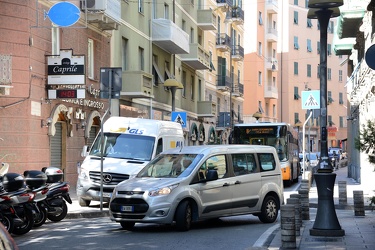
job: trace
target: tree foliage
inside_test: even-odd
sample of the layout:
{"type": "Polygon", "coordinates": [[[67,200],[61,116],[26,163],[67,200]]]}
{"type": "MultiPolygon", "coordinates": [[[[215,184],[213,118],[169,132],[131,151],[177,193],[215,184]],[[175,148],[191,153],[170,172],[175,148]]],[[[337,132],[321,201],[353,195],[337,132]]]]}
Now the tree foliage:
{"type": "Polygon", "coordinates": [[[363,152],[369,155],[369,162],[375,164],[375,122],[370,120],[368,120],[366,124],[362,124],[362,127],[359,133],[359,136],[355,138],[355,148],[361,152],[363,152]]]}

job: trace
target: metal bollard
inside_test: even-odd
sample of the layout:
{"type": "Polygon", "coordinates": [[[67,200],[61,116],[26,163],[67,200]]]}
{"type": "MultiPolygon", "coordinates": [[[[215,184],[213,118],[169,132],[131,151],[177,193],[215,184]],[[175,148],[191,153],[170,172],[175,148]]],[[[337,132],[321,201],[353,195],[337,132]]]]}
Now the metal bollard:
{"type": "Polygon", "coordinates": [[[299,213],[300,207],[300,203],[298,199],[296,198],[288,198],[287,200],[287,204],[294,205],[295,207],[295,226],[296,236],[300,236],[300,226],[301,228],[300,219],[300,211],[299,213]]]}
{"type": "Polygon", "coordinates": [[[280,209],[281,217],[281,245],[282,243],[281,249],[295,249],[296,247],[296,241],[295,220],[295,207],[294,205],[290,205],[286,204],[288,205],[282,205],[280,209]]]}
{"type": "Polygon", "coordinates": [[[292,194],[291,193],[290,198],[294,198],[298,199],[299,209],[299,223],[298,223],[302,228],[302,212],[301,199],[301,195],[299,194],[292,194]]]}
{"type": "Polygon", "coordinates": [[[365,216],[364,202],[363,191],[361,190],[354,190],[353,192],[354,208],[354,212],[355,216],[365,216]]]}
{"type": "Polygon", "coordinates": [[[309,207],[309,191],[306,189],[299,189],[298,192],[301,196],[300,200],[301,202],[301,209],[302,217],[301,215],[302,220],[310,220],[309,207]]]}
{"type": "Polygon", "coordinates": [[[347,203],[347,182],[345,181],[338,181],[339,195],[339,204],[342,205],[346,205],[347,203]]]}

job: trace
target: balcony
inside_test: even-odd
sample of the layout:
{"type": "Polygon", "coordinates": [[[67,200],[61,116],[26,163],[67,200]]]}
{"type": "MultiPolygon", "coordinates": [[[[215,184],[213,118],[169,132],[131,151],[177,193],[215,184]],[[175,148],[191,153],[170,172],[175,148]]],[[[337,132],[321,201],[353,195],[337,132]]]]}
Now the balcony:
{"type": "Polygon", "coordinates": [[[337,25],[337,33],[339,38],[341,39],[343,38],[356,37],[356,35],[362,22],[362,20],[365,14],[365,8],[359,8],[357,9],[340,9],[340,17],[338,18],[337,25]]]}
{"type": "Polygon", "coordinates": [[[204,50],[203,46],[199,44],[195,43],[196,44],[190,44],[190,49],[189,47],[190,53],[188,54],[184,54],[180,55],[181,57],[181,61],[186,64],[190,66],[192,68],[196,70],[205,70],[210,68],[210,55],[208,51],[204,50]]]}
{"type": "Polygon", "coordinates": [[[232,20],[234,24],[239,25],[243,25],[244,21],[244,11],[241,7],[237,6],[232,8],[232,20]]]}
{"type": "Polygon", "coordinates": [[[232,53],[232,60],[237,61],[243,61],[244,57],[244,48],[242,46],[238,45],[233,45],[232,48],[233,48],[232,53]]]}
{"type": "Polygon", "coordinates": [[[216,30],[217,26],[216,28],[217,17],[213,11],[214,10],[208,9],[206,10],[198,10],[197,17],[197,21],[198,27],[199,27],[203,30],[216,30]]]}
{"type": "Polygon", "coordinates": [[[277,0],[266,0],[266,10],[268,14],[277,14],[279,10],[278,5],[278,4],[277,0]]]}
{"type": "Polygon", "coordinates": [[[265,85],[264,97],[267,99],[278,99],[278,89],[275,85],[274,87],[270,82],[269,84],[265,85]]]}
{"type": "Polygon", "coordinates": [[[223,8],[232,7],[233,5],[233,0],[216,0],[217,6],[219,8],[223,8]]]}
{"type": "Polygon", "coordinates": [[[266,38],[268,42],[277,42],[278,40],[278,33],[276,29],[274,28],[269,28],[267,29],[266,38]]]}
{"type": "Polygon", "coordinates": [[[216,103],[215,103],[211,101],[197,101],[197,113],[198,117],[215,117],[216,115],[216,103]]]}
{"type": "Polygon", "coordinates": [[[266,68],[267,70],[276,71],[278,70],[278,62],[276,58],[267,58],[266,64],[266,68]]]}
{"type": "Polygon", "coordinates": [[[95,26],[101,30],[117,30],[121,22],[121,0],[107,0],[106,2],[102,2],[94,5],[94,7],[89,7],[85,8],[81,3],[81,10],[87,14],[87,22],[95,26]]]}
{"type": "Polygon", "coordinates": [[[232,96],[237,97],[243,97],[244,93],[244,85],[240,83],[236,83],[238,84],[233,84],[235,85],[233,89],[232,96]]]}
{"type": "Polygon", "coordinates": [[[225,33],[219,33],[221,34],[217,34],[216,45],[216,49],[217,49],[222,52],[230,51],[231,45],[231,37],[229,36],[225,33]]]}
{"type": "Polygon", "coordinates": [[[189,35],[180,28],[174,23],[170,20],[166,19],[152,19],[152,40],[154,44],[168,52],[172,54],[185,54],[189,53],[189,35]]]}
{"type": "Polygon", "coordinates": [[[122,75],[122,87],[121,96],[124,96],[134,98],[154,98],[153,94],[152,75],[147,73],[143,71],[125,71],[122,75]]]}
{"type": "Polygon", "coordinates": [[[356,44],[356,38],[345,38],[343,39],[334,39],[333,48],[336,56],[337,55],[351,55],[354,44],[356,44]]]}
{"type": "Polygon", "coordinates": [[[223,75],[218,75],[217,78],[217,89],[224,92],[228,92],[231,91],[231,80],[229,76],[223,75]]]}

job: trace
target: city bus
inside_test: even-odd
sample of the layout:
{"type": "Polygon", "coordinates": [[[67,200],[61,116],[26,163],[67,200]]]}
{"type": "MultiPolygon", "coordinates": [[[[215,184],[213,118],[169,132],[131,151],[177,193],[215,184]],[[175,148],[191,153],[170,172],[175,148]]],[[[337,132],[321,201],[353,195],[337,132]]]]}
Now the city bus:
{"type": "Polygon", "coordinates": [[[265,145],[273,146],[276,148],[281,165],[282,173],[284,182],[288,185],[298,181],[301,169],[298,155],[299,151],[298,134],[290,124],[286,123],[250,123],[248,124],[235,124],[229,140],[229,144],[242,144],[265,145]]]}

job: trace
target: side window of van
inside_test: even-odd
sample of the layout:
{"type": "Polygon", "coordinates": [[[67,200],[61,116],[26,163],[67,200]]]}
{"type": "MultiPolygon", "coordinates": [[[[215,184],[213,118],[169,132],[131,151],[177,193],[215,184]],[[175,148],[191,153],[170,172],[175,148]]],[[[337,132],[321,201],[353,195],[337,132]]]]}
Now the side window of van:
{"type": "Polygon", "coordinates": [[[253,173],[257,171],[256,166],[255,159],[253,154],[234,154],[232,155],[233,169],[236,176],[248,174],[253,173]]]}
{"type": "Polygon", "coordinates": [[[262,172],[266,171],[270,171],[275,169],[276,167],[276,163],[274,157],[275,156],[271,153],[259,153],[258,156],[260,164],[261,170],[262,172]]]}
{"type": "Polygon", "coordinates": [[[226,177],[227,169],[227,164],[225,155],[215,155],[217,156],[213,156],[206,160],[205,165],[207,169],[207,171],[211,169],[213,169],[217,171],[218,173],[218,178],[224,178],[226,177]]]}
{"type": "Polygon", "coordinates": [[[162,139],[161,137],[158,141],[156,151],[156,155],[160,154],[163,150],[163,144],[162,139]]]}

